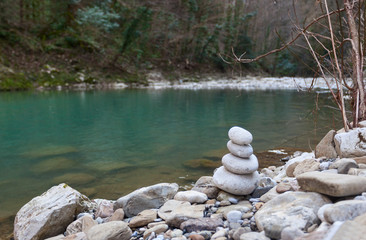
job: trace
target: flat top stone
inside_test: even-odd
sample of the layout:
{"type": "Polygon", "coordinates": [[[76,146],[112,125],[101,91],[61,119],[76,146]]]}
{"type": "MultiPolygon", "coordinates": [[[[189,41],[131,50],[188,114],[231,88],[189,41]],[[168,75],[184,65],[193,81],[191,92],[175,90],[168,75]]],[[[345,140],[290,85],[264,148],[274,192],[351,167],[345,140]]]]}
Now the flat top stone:
{"type": "Polygon", "coordinates": [[[324,194],[331,196],[338,197],[357,195],[362,193],[366,191],[366,178],[358,176],[342,174],[327,173],[321,172],[306,172],[296,177],[297,180],[302,190],[316,192],[324,194]]]}

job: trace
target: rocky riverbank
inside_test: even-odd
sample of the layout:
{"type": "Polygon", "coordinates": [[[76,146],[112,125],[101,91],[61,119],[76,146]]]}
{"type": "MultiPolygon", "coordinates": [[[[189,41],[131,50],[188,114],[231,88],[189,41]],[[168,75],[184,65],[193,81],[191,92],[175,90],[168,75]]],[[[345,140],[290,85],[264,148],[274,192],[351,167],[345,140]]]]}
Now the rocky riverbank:
{"type": "MultiPolygon", "coordinates": [[[[63,240],[144,239],[154,240],[170,239],[179,240],[190,239],[194,240],[213,239],[221,240],[230,239],[238,240],[251,239],[282,239],[286,240],[301,239],[365,239],[366,205],[366,149],[366,129],[363,125],[347,133],[341,131],[335,132],[331,131],[318,145],[315,152],[296,152],[285,165],[279,167],[271,166],[260,171],[254,192],[243,195],[235,195],[228,193],[231,189],[220,190],[212,176],[204,176],[198,179],[191,190],[178,191],[179,187],[176,183],[163,183],[141,188],[116,200],[98,199],[91,200],[76,190],[63,183],[53,187],[43,194],[33,199],[18,211],[14,225],[14,239],[19,240],[36,239],[63,240]]],[[[242,141],[244,148],[248,150],[249,141],[242,141]]],[[[238,153],[237,148],[228,148],[232,154],[238,153]]],[[[229,136],[234,143],[238,143],[235,137],[229,136]]],[[[248,161],[249,157],[238,160],[239,161],[248,161]]]]}
{"type": "MultiPolygon", "coordinates": [[[[183,77],[177,80],[172,81],[168,80],[159,72],[152,72],[147,75],[146,81],[133,83],[117,82],[102,82],[92,83],[82,82],[71,84],[66,86],[62,85],[52,87],[57,90],[72,89],[77,90],[100,89],[120,89],[131,88],[154,89],[156,90],[161,89],[188,89],[192,90],[209,89],[226,89],[249,90],[307,90],[311,88],[322,90],[327,90],[328,88],[326,82],[322,79],[294,77],[267,77],[253,76],[231,77],[215,75],[211,76],[200,76],[196,78],[190,77],[183,77]]],[[[335,89],[337,85],[335,82],[331,81],[330,86],[335,89]]],[[[46,90],[50,88],[42,86],[37,88],[39,90],[46,90]]]]}

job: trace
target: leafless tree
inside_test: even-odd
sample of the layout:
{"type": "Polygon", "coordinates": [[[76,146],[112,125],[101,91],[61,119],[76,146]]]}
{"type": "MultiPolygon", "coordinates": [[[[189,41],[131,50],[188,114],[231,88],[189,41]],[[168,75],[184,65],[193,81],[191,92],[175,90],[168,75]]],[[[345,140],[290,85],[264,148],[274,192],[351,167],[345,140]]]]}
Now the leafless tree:
{"type": "MultiPolygon", "coordinates": [[[[306,47],[316,63],[315,73],[325,81],[342,116],[344,129],[347,131],[351,128],[358,126],[359,121],[366,119],[366,105],[365,86],[363,77],[364,63],[364,55],[366,40],[366,8],[364,0],[344,0],[341,2],[333,0],[332,6],[337,5],[335,9],[329,9],[328,0],[317,0],[318,5],[321,9],[322,14],[314,18],[306,26],[300,26],[299,22],[294,19],[294,25],[297,31],[292,39],[278,48],[251,59],[246,58],[244,54],[238,57],[234,52],[235,62],[246,63],[253,62],[283,50],[291,46],[298,46],[298,40],[303,38],[306,44],[299,47],[306,47]],[[345,91],[349,91],[351,96],[351,103],[349,108],[352,113],[352,118],[353,124],[351,125],[347,115],[348,107],[344,99],[345,91]],[[333,88],[331,84],[333,80],[336,84],[336,88],[333,88]],[[347,82],[350,78],[353,80],[351,86],[347,82]]],[[[295,14],[296,17],[296,8],[294,8],[295,14]]]]}

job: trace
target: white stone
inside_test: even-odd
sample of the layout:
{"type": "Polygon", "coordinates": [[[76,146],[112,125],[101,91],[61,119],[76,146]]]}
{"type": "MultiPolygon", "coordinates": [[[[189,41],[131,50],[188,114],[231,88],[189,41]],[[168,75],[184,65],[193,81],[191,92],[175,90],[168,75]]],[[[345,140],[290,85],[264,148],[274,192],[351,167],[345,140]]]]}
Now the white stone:
{"type": "Polygon", "coordinates": [[[231,140],[227,142],[227,147],[230,152],[234,155],[238,157],[245,158],[249,158],[253,153],[253,149],[251,145],[250,144],[246,145],[240,145],[233,143],[231,140]]]}
{"type": "Polygon", "coordinates": [[[258,168],[259,165],[256,156],[252,154],[249,159],[244,159],[237,157],[232,154],[227,154],[223,156],[222,161],[223,166],[229,171],[236,174],[249,174],[255,172],[258,168]]]}
{"type": "Polygon", "coordinates": [[[228,133],[229,138],[235,143],[239,145],[246,145],[251,143],[253,139],[252,134],[248,131],[240,127],[235,126],[231,128],[228,133]]]}
{"type": "Polygon", "coordinates": [[[226,170],[224,166],[219,167],[221,168],[216,169],[213,176],[213,180],[217,187],[223,190],[232,194],[239,195],[247,195],[253,192],[256,186],[256,184],[259,178],[259,174],[256,171],[250,174],[244,175],[240,175],[232,173],[226,170]]]}
{"type": "Polygon", "coordinates": [[[207,201],[208,199],[207,195],[201,192],[196,191],[192,190],[188,190],[190,191],[182,191],[177,193],[174,197],[175,200],[183,201],[187,201],[191,203],[203,203],[207,201]]]}
{"type": "Polygon", "coordinates": [[[357,128],[355,129],[348,131],[350,132],[339,133],[335,135],[334,139],[336,147],[337,154],[342,158],[348,158],[365,156],[366,154],[366,128],[357,128]]]}
{"type": "Polygon", "coordinates": [[[75,218],[77,214],[84,210],[81,203],[89,199],[66,184],[63,183],[51,188],[40,196],[34,198],[20,209],[16,215],[14,225],[14,239],[17,240],[43,239],[57,235],[63,232],[66,228],[75,218]]]}
{"type": "Polygon", "coordinates": [[[242,215],[243,213],[241,211],[233,210],[227,213],[227,220],[231,223],[236,223],[240,220],[241,220],[242,215]]]}
{"type": "Polygon", "coordinates": [[[254,154],[253,154],[248,158],[240,158],[229,153],[229,154],[224,155],[222,159],[222,164],[225,166],[226,170],[230,171],[230,172],[242,175],[243,174],[248,174],[253,172],[257,170],[258,168],[258,160],[254,154]]]}

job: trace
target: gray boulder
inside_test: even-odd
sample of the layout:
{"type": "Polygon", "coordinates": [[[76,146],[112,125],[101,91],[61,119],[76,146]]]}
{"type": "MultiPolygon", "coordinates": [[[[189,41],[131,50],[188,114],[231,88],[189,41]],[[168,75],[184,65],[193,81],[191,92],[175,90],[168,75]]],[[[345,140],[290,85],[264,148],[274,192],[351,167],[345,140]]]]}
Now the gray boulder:
{"type": "Polygon", "coordinates": [[[336,134],[334,138],[337,154],[342,158],[360,157],[366,155],[366,128],[358,128],[351,130],[348,132],[340,133],[336,134]]]}
{"type": "Polygon", "coordinates": [[[303,191],[316,192],[336,197],[342,197],[356,195],[360,194],[366,191],[366,178],[359,176],[321,172],[308,172],[300,175],[296,177],[297,181],[303,191]]]}
{"type": "Polygon", "coordinates": [[[282,230],[286,227],[296,228],[300,230],[306,230],[311,226],[320,222],[317,216],[318,209],[323,205],[331,202],[328,198],[318,193],[292,192],[286,192],[269,201],[260,208],[254,216],[259,230],[261,231],[265,231],[267,237],[276,239],[280,239],[282,230]]]}
{"type": "Polygon", "coordinates": [[[54,236],[64,232],[67,226],[75,219],[76,215],[84,210],[84,203],[89,200],[83,195],[66,184],[63,183],[51,188],[40,196],[34,198],[20,209],[16,215],[14,225],[14,240],[43,239],[54,236]]]}
{"type": "Polygon", "coordinates": [[[137,214],[146,209],[156,209],[160,207],[168,200],[174,197],[178,190],[178,184],[174,183],[168,184],[170,183],[161,183],[154,185],[150,186],[141,188],[127,195],[120,198],[116,201],[114,205],[114,209],[123,208],[125,215],[128,217],[136,216],[137,214]]]}

